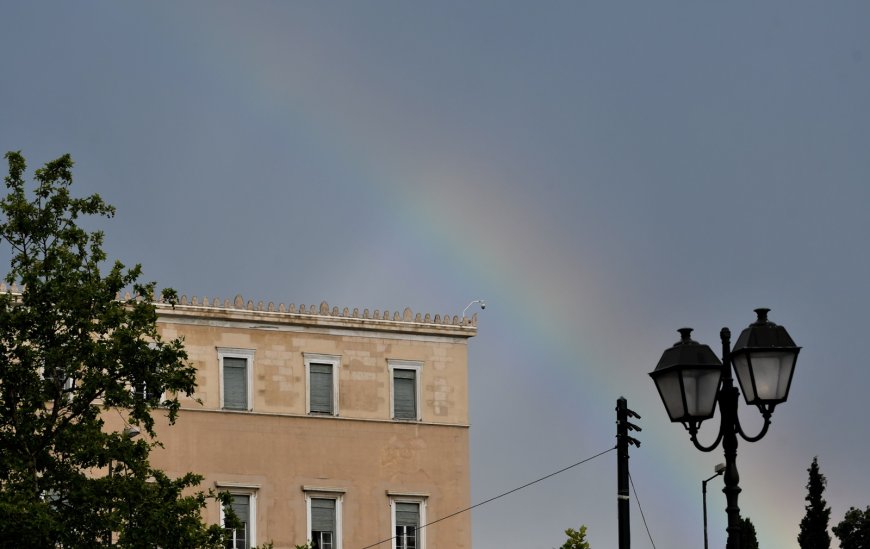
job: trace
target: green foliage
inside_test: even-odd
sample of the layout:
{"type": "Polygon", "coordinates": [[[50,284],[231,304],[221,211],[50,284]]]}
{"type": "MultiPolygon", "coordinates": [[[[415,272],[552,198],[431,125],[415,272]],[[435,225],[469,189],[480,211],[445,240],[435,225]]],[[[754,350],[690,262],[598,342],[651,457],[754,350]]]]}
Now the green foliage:
{"type": "Polygon", "coordinates": [[[805,498],[808,503],[805,507],[806,512],[800,524],[800,531],[797,539],[801,549],[830,549],[831,538],[828,532],[828,527],[830,515],[830,510],[823,497],[826,484],[826,477],[820,473],[817,457],[814,457],[808,472],[810,477],[806,486],[808,492],[805,498]]]}
{"type": "Polygon", "coordinates": [[[840,545],[841,549],[870,549],[870,505],[863,511],[853,506],[847,511],[843,520],[837,525],[833,527],[833,531],[840,541],[840,545]]]}
{"type": "Polygon", "coordinates": [[[222,547],[223,528],[203,525],[201,513],[207,498],[216,496],[193,491],[202,478],[191,474],[173,480],[150,466],[147,456],[156,443],[153,415],[158,404],[174,423],[179,405],[176,394],[190,395],[195,389],[195,369],[187,364],[181,340],[164,341],[157,333],[153,283],[139,283],[140,265],[129,268],[116,261],[103,272],[107,257],[102,249],[103,233],[85,231],[77,222],[85,216],[112,217],[115,211],[97,195],[77,199],[70,195],[72,161],[68,154],[36,170],[34,189],[25,182],[25,159],[18,153],[6,153],[10,171],[5,180],[8,192],[0,201],[0,244],[8,248],[11,260],[5,283],[20,285],[20,293],[0,292],[0,546],[51,547],[222,547]],[[143,433],[136,439],[122,431],[109,431],[102,418],[119,414],[143,433]],[[136,297],[119,302],[115,296],[130,289],[136,297]],[[171,395],[159,403],[155,395],[171,395]]]}
{"type": "Polygon", "coordinates": [[[743,517],[740,519],[741,537],[741,549],[759,549],[756,530],[754,525],[749,517],[743,517]]]}
{"type": "Polygon", "coordinates": [[[565,533],[568,537],[567,541],[558,549],[590,549],[590,544],[587,542],[586,537],[587,526],[581,525],[579,530],[575,530],[571,528],[567,529],[565,533]]]}
{"type": "MultiPolygon", "coordinates": [[[[270,542],[262,544],[251,549],[274,549],[274,543],[270,541],[270,542]]],[[[310,543],[307,543],[303,545],[295,545],[295,549],[314,549],[310,543]]]]}

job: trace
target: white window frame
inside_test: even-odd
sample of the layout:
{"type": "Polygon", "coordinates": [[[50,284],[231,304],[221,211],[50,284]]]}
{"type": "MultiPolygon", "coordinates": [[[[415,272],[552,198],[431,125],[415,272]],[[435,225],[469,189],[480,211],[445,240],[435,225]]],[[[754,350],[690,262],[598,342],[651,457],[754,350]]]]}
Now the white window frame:
{"type": "MultiPolygon", "coordinates": [[[[134,397],[140,397],[144,400],[147,400],[148,390],[146,385],[141,386],[141,391],[137,388],[131,386],[130,390],[134,397]]],[[[164,391],[157,395],[155,407],[162,407],[166,397],[166,392],[164,391]]]]}
{"type": "Polygon", "coordinates": [[[309,353],[303,353],[305,369],[305,387],[306,413],[315,416],[339,416],[339,378],[341,359],[340,355],[333,355],[309,353]],[[312,412],[311,407],[311,390],[310,369],[311,363],[318,364],[326,364],[332,366],[332,372],[333,408],[331,414],[320,412],[312,412]]]}
{"type": "MultiPolygon", "coordinates": [[[[216,347],[219,365],[219,385],[220,389],[219,402],[221,410],[225,410],[224,403],[224,358],[236,358],[245,359],[247,363],[246,372],[246,411],[253,411],[253,372],[255,349],[216,347]]],[[[229,409],[228,411],[243,411],[241,410],[229,409]]]]}
{"type": "MultiPolygon", "coordinates": [[[[249,530],[250,534],[249,543],[251,547],[257,546],[256,535],[257,513],[257,496],[259,486],[239,484],[237,483],[223,483],[219,482],[215,484],[219,490],[226,491],[232,496],[249,496],[249,530]]],[[[225,517],[224,505],[220,505],[220,521],[221,527],[224,527],[225,517]]]]}
{"type": "Polygon", "coordinates": [[[388,367],[390,382],[390,407],[389,411],[391,419],[397,421],[422,421],[422,393],[421,389],[422,383],[421,375],[424,362],[420,361],[402,360],[388,359],[388,367]],[[394,374],[395,369],[415,371],[415,380],[416,418],[412,419],[408,418],[395,418],[395,392],[394,383],[395,379],[394,374]]]}
{"type": "Polygon", "coordinates": [[[306,539],[310,544],[312,540],[309,537],[312,530],[312,522],[311,499],[331,499],[335,501],[335,536],[333,545],[335,549],[342,549],[342,532],[343,528],[342,517],[342,511],[343,499],[345,491],[342,489],[303,486],[306,505],[306,539]]]}
{"type": "Polygon", "coordinates": [[[419,525],[417,529],[418,536],[416,549],[425,549],[426,545],[426,537],[425,532],[427,505],[428,496],[423,494],[408,494],[388,492],[390,505],[391,527],[390,536],[392,549],[397,549],[396,528],[396,503],[414,503],[419,504],[419,525]]]}
{"type": "MultiPolygon", "coordinates": [[[[65,378],[61,391],[62,397],[65,395],[66,400],[71,401],[74,397],[74,391],[76,387],[76,378],[73,376],[69,376],[65,378]]],[[[38,373],[43,383],[50,379],[54,379],[54,376],[50,377],[46,377],[44,366],[38,366],[38,373]]]]}

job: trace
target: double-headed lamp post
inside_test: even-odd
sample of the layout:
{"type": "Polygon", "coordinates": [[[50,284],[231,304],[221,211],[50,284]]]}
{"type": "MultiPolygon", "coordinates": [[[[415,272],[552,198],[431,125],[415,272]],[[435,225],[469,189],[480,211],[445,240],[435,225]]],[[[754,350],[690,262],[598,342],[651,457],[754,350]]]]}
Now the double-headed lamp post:
{"type": "Polygon", "coordinates": [[[724,492],[727,500],[728,532],[727,549],[740,549],[740,534],[738,498],[740,491],[736,457],[739,435],[748,442],[758,441],[767,433],[774,407],[787,399],[797,356],[800,350],[784,328],[769,321],[767,317],[769,309],[755,309],[758,319],[740,334],[732,351],[730,342],[731,334],[728,328],[721,329],[722,357],[721,361],[708,346],[694,341],[690,338],[691,328],[680,328],[681,340],[665,351],[655,369],[650,375],[655,383],[672,422],[679,422],[686,428],[695,447],[704,452],[714,451],[722,442],[725,457],[724,492]],[[756,406],[762,414],[764,425],[756,436],[748,436],[743,430],[737,413],[739,392],[732,381],[732,366],[735,372],[747,404],[756,406]],[[714,415],[717,401],[720,408],[720,425],[716,440],[709,447],[700,443],[697,434],[701,423],[714,415]]]}

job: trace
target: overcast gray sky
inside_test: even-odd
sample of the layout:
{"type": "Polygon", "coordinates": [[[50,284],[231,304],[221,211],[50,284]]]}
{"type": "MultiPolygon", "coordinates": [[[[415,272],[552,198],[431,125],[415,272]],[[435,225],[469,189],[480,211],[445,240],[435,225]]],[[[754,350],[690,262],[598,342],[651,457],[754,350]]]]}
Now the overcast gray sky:
{"type": "MultiPolygon", "coordinates": [[[[767,549],[795,548],[809,463],[818,454],[835,525],[850,506],[870,506],[867,337],[870,302],[870,2],[791,0],[766,2],[147,2],[5,2],[0,17],[0,150],[22,150],[33,168],[68,151],[74,156],[77,193],[97,192],[118,208],[117,218],[104,224],[110,256],[143,264],[146,277],[190,295],[268,301],[458,314],[471,299],[487,299],[478,334],[470,343],[472,490],[475,503],[613,446],[613,406],[621,394],[641,416],[643,447],[632,450],[631,471],[657,548],[688,549],[702,545],[701,482],[724,457],[695,451],[681,426],[670,424],[648,374],[684,325],[695,327],[695,338],[717,348],[722,325],[738,334],[765,305],[802,347],[789,401],[776,410],[770,432],[762,442],[740,445],[741,503],[767,549]]],[[[473,511],[474,548],[550,549],[564,542],[563,529],[586,524],[595,549],[617,546],[614,453],[473,511]]],[[[709,490],[710,547],[724,547],[725,499],[716,480],[709,490]]],[[[633,497],[632,546],[651,547],[633,497]]],[[[741,410],[750,431],[760,425],[757,411],[741,410]]]]}

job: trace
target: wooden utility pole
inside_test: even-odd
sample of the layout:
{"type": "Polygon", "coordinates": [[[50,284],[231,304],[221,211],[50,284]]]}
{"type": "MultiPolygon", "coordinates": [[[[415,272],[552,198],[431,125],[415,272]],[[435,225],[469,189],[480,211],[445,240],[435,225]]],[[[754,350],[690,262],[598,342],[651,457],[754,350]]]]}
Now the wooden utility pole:
{"type": "Polygon", "coordinates": [[[619,543],[619,549],[630,549],[629,491],[629,445],[640,446],[640,441],[628,435],[629,431],[641,431],[640,427],[629,422],[629,418],[641,419],[639,415],[627,407],[627,400],[621,396],[617,401],[616,409],[617,415],[617,457],[618,461],[617,474],[617,488],[619,543]]]}

